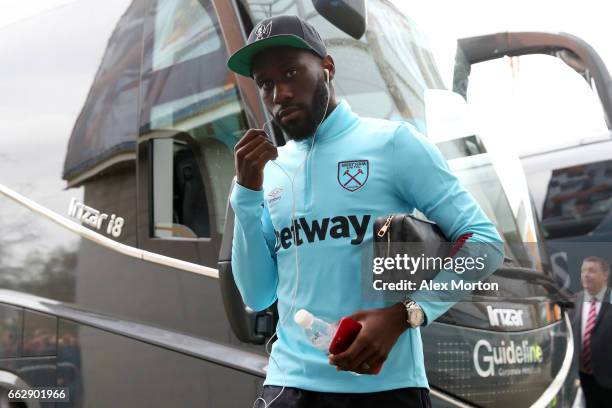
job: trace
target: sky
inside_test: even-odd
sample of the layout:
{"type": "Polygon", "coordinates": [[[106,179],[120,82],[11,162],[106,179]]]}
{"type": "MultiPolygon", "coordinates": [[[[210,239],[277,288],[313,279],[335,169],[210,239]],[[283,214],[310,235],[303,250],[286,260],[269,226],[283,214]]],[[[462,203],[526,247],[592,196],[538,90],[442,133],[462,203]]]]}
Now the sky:
{"type": "MultiPolygon", "coordinates": [[[[0,48],[3,62],[0,66],[0,128],[5,129],[0,138],[0,183],[57,213],[66,216],[69,202],[73,197],[83,202],[83,188],[65,189],[67,183],[61,178],[68,139],[77,116],[81,110],[111,33],[130,0],[79,1],[64,1],[52,0],[23,2],[0,0],[0,48]]],[[[0,241],[12,238],[15,243],[8,252],[13,258],[0,259],[0,263],[19,264],[21,256],[25,256],[31,249],[46,251],[61,241],[72,246],[77,238],[67,230],[58,227],[41,217],[26,217],[27,210],[0,196],[0,219],[12,219],[13,223],[0,225],[12,233],[7,237],[7,231],[0,231],[0,241]],[[22,231],[36,234],[37,239],[19,238],[22,231]]]]}
{"type": "Polygon", "coordinates": [[[593,46],[607,63],[609,69],[612,64],[612,48],[610,43],[612,28],[609,24],[609,12],[612,8],[599,0],[570,1],[566,0],[514,0],[510,1],[490,0],[439,1],[417,2],[409,0],[391,0],[401,9],[416,20],[419,25],[425,27],[427,32],[435,32],[440,35],[432,35],[431,41],[439,42],[442,35],[448,38],[459,38],[504,31],[540,31],[565,32],[579,36],[593,46]]]}
{"type": "Polygon", "coordinates": [[[75,1],[77,0],[0,0],[0,8],[2,12],[0,15],[0,28],[19,21],[37,14],[43,12],[50,10],[75,1]]]}
{"type": "MultiPolygon", "coordinates": [[[[508,147],[521,154],[606,136],[607,131],[598,99],[585,80],[558,59],[548,56],[537,55],[519,57],[520,61],[511,61],[508,57],[474,66],[470,79],[471,92],[467,91],[471,112],[481,121],[480,125],[511,142],[508,147]]],[[[450,82],[457,39],[506,31],[542,31],[570,33],[588,42],[599,54],[608,68],[612,68],[612,28],[609,24],[609,9],[603,1],[531,0],[494,1],[473,0],[463,1],[434,1],[418,2],[406,0],[392,0],[396,5],[415,20],[417,24],[425,33],[445,79],[450,82]]]]}

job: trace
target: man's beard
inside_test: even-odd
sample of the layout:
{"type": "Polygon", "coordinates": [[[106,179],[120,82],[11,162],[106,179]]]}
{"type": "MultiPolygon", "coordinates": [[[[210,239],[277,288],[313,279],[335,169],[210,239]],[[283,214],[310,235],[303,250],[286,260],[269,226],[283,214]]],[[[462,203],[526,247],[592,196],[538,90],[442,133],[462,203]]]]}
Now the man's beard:
{"type": "Polygon", "coordinates": [[[326,113],[326,106],[328,102],[327,88],[322,76],[317,83],[313,97],[311,109],[307,110],[307,114],[304,120],[300,125],[294,126],[285,126],[275,119],[274,121],[287,135],[291,140],[298,141],[304,140],[313,135],[326,113]]]}

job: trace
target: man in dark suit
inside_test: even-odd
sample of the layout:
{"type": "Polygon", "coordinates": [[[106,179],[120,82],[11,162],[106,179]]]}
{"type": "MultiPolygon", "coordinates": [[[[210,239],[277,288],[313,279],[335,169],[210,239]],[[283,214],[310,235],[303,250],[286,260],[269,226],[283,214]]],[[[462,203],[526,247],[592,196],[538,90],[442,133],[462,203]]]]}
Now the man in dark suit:
{"type": "Polygon", "coordinates": [[[612,310],[610,289],[607,285],[611,267],[605,260],[599,257],[591,256],[584,259],[581,268],[581,282],[583,290],[576,295],[576,305],[572,318],[575,349],[575,355],[579,360],[579,376],[587,408],[612,407],[612,310]]]}

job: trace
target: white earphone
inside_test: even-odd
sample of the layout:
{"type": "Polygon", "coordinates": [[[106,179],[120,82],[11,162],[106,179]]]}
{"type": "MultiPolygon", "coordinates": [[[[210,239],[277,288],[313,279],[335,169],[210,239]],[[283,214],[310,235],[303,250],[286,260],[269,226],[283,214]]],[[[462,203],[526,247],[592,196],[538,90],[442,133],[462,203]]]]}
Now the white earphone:
{"type": "MultiPolygon", "coordinates": [[[[292,201],[291,212],[291,225],[295,225],[295,193],[294,184],[295,178],[306,162],[313,151],[316,133],[327,115],[330,99],[330,91],[329,87],[330,77],[330,70],[324,69],[326,79],[327,99],[325,110],[323,115],[312,137],[312,142],[308,151],[304,159],[291,178],[284,168],[274,160],[270,161],[275,164],[287,177],[291,184],[292,201]]],[[[285,321],[295,308],[295,302],[299,281],[300,270],[299,269],[299,260],[296,230],[292,229],[296,267],[296,276],[294,288],[292,296],[292,302],[289,310],[278,324],[278,328],[265,344],[265,350],[281,372],[285,375],[284,371],[273,357],[268,349],[270,343],[274,337],[278,335],[278,331],[283,326],[285,321]]],[[[262,401],[265,408],[269,408],[284,392],[285,386],[282,386],[281,391],[272,400],[268,402],[262,397],[258,397],[253,404],[254,408],[258,401],[262,401]]],[[[262,126],[265,132],[265,125],[274,119],[271,119],[262,126]]]]}

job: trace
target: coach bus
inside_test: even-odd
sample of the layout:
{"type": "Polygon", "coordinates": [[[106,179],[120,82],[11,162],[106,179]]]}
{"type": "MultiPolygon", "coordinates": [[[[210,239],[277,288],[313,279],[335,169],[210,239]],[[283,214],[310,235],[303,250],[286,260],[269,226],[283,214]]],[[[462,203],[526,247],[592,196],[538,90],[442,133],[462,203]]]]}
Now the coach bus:
{"type": "MultiPolygon", "coordinates": [[[[271,0],[79,0],[0,29],[0,119],[4,129],[0,140],[0,406],[131,407],[252,407],[266,373],[268,358],[263,346],[277,323],[274,307],[257,313],[243,305],[231,274],[232,210],[228,203],[234,175],[233,146],[249,127],[260,127],[268,118],[254,83],[227,70],[227,56],[244,44],[253,25],[271,15],[296,14],[312,23],[320,32],[337,65],[336,90],[359,115],[408,121],[435,141],[451,167],[497,227],[505,242],[506,260],[489,281],[501,282],[501,293],[475,292],[472,301],[461,302],[422,331],[427,371],[434,407],[543,407],[568,405],[576,392],[571,380],[573,340],[566,309],[572,305],[553,277],[518,158],[509,158],[492,134],[483,133],[459,116],[467,104],[471,67],[507,55],[571,53],[588,68],[604,105],[611,109],[609,90],[599,87],[610,81],[595,52],[584,42],[570,35],[542,33],[504,33],[458,40],[456,60],[435,62],[425,36],[413,19],[385,0],[351,1],[271,0]],[[10,391],[53,387],[68,391],[65,400],[9,399],[10,391]],[[443,62],[454,66],[453,82],[446,84],[438,69],[443,62]]],[[[287,137],[273,128],[274,143],[283,145],[287,137]]]]}

